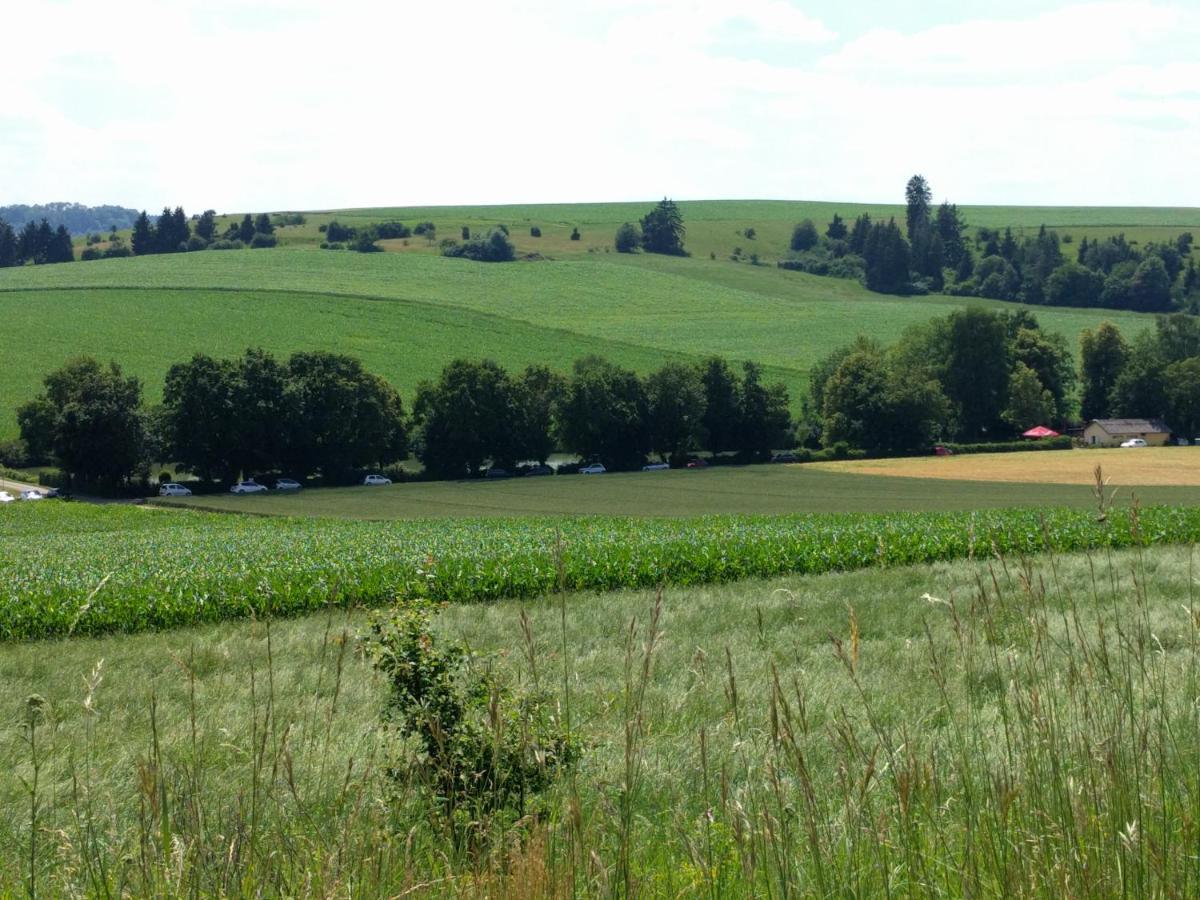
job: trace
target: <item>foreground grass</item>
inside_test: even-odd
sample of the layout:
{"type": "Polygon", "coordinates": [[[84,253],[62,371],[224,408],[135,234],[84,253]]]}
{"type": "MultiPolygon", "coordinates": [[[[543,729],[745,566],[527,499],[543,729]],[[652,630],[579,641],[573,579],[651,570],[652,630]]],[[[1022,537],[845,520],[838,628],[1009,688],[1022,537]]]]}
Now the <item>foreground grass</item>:
{"type": "Polygon", "coordinates": [[[1199,480],[1200,448],[1162,448],[1136,458],[1091,452],[1044,452],[862,461],[870,470],[888,474],[859,474],[858,463],[737,466],[583,476],[415,483],[383,487],[353,487],[239,496],[220,494],[152,501],[161,506],[282,516],[393,520],[447,517],[578,516],[677,516],[922,511],[964,511],[1010,507],[1091,507],[1095,498],[1083,485],[1093,480],[1097,461],[1121,473],[1112,480],[1124,486],[1117,495],[1124,504],[1135,494],[1145,504],[1200,503],[1200,486],[1180,483],[1199,480]],[[943,468],[976,473],[977,480],[948,479],[943,468]],[[923,478],[902,477],[909,463],[921,466],[923,478]],[[985,480],[1011,471],[1020,481],[985,480]],[[1074,484],[1039,483],[1051,477],[1074,484]],[[1161,482],[1152,486],[1137,486],[1149,481],[1161,482]],[[1019,457],[1015,466],[1007,457],[1019,457]]]}
{"type": "Polygon", "coordinates": [[[471,848],[456,846],[412,788],[383,774],[391,759],[375,728],[385,691],[354,642],[364,622],[359,613],[1,648],[0,675],[10,698],[0,740],[0,892],[20,892],[31,877],[43,894],[371,896],[830,896],[1194,896],[1200,889],[1200,865],[1194,855],[1200,820],[1200,728],[1194,707],[1199,659],[1191,548],[1156,548],[1022,561],[1016,557],[666,591],[658,615],[653,592],[574,595],[525,603],[529,639],[517,603],[445,608],[438,627],[494,658],[502,677],[549,684],[585,751],[579,766],[543,799],[539,813],[471,848]],[[36,693],[46,702],[32,728],[22,724],[23,698],[36,693]]]}

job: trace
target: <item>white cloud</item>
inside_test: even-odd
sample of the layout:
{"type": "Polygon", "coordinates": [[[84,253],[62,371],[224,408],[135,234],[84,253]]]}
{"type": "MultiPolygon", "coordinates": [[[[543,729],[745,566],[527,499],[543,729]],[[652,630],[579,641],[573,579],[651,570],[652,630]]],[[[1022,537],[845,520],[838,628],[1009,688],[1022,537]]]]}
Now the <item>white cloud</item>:
{"type": "Polygon", "coordinates": [[[28,40],[10,42],[0,161],[12,202],[60,199],[231,210],[389,204],[739,196],[876,200],[897,197],[911,172],[923,171],[938,193],[962,202],[1200,204],[1188,166],[1200,150],[1194,18],[1172,3],[1112,2],[1079,5],[1028,17],[843,35],[785,0],[625,0],[568,7],[545,0],[419,4],[262,0],[252,6],[230,0],[128,0],[119,17],[98,4],[68,0],[16,6],[7,21],[28,40]]]}

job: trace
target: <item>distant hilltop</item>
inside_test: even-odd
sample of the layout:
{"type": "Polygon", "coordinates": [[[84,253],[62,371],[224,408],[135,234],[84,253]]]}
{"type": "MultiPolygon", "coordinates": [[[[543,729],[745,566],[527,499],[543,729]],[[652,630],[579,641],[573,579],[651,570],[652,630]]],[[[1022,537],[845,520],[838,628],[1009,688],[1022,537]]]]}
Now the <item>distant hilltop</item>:
{"type": "Polygon", "coordinates": [[[69,202],[53,202],[46,204],[0,206],[0,218],[18,230],[29,221],[39,222],[45,218],[53,228],[64,225],[73,236],[99,232],[107,234],[112,230],[123,230],[131,228],[138,215],[138,210],[112,205],[92,206],[69,202]]]}

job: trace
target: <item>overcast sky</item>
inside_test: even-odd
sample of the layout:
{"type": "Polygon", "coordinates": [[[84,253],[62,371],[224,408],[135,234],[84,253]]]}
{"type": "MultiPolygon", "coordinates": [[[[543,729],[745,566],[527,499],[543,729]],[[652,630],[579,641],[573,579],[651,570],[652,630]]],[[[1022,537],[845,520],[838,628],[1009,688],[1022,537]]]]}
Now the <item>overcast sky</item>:
{"type": "Polygon", "coordinates": [[[565,3],[560,0],[336,0],[33,0],[5,5],[0,130],[0,204],[57,200],[244,211],[384,205],[754,197],[899,202],[908,176],[923,172],[937,198],[961,203],[1200,206],[1200,19],[1196,0],[1085,3],[856,0],[620,0],[565,3]]]}

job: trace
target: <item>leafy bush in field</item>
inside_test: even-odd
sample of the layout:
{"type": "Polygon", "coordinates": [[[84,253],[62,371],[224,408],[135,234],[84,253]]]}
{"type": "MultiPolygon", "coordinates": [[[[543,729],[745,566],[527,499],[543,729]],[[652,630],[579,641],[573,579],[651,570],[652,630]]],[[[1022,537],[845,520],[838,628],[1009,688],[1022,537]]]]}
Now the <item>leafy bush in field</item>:
{"type": "Polygon", "coordinates": [[[701,518],[670,520],[597,518],[425,521],[385,523],[225,516],[195,512],[151,514],[139,509],[42,503],[0,508],[0,639],[14,640],[80,633],[145,630],[256,615],[301,613],[333,604],[380,605],[411,596],[456,603],[536,596],[552,591],[557,583],[555,545],[561,534],[563,579],[567,590],[594,590],[710,583],[794,573],[814,573],[955,559],[993,551],[1009,554],[1127,546],[1138,543],[1200,541],[1200,508],[1159,507],[1142,510],[1135,530],[1128,511],[1113,509],[1102,523],[1086,510],[1005,510],[968,513],[918,513],[701,518]]]}
{"type": "Polygon", "coordinates": [[[261,232],[256,232],[253,236],[250,245],[253,248],[271,248],[277,246],[277,238],[272,234],[261,232]]]}
{"type": "Polygon", "coordinates": [[[530,231],[530,237],[541,238],[542,234],[540,227],[536,226],[531,226],[530,231]]]}
{"type": "Polygon", "coordinates": [[[493,230],[484,235],[478,234],[462,243],[450,242],[443,242],[442,256],[468,258],[476,261],[497,262],[512,261],[515,257],[515,248],[507,234],[499,230],[493,230]]]}
{"type": "Polygon", "coordinates": [[[1073,449],[1073,439],[1067,435],[1061,435],[1057,437],[1034,440],[976,443],[972,444],[942,443],[956,454],[1020,452],[1035,451],[1066,450],[1073,449]]]}

